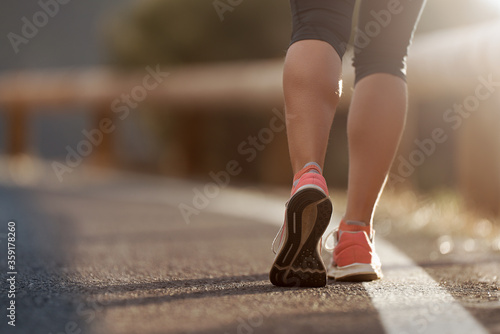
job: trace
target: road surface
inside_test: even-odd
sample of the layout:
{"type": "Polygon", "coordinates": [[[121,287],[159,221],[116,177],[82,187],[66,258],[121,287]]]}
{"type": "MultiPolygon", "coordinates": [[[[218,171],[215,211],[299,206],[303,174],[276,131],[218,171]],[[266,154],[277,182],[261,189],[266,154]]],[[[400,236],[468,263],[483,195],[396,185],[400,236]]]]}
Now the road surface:
{"type": "MultiPolygon", "coordinates": [[[[451,253],[429,259],[429,254],[435,247],[435,240],[424,235],[390,233],[376,240],[384,267],[385,278],[379,282],[359,283],[339,283],[332,281],[324,288],[279,288],[271,285],[266,275],[274,257],[269,247],[281,223],[286,196],[282,193],[260,192],[255,188],[205,188],[206,184],[120,173],[88,173],[61,183],[49,178],[19,186],[3,178],[0,184],[0,276],[2,280],[0,333],[100,333],[104,334],[129,333],[371,333],[500,333],[500,252],[477,252],[467,255],[451,253]],[[15,327],[8,325],[7,308],[12,298],[8,298],[7,237],[8,221],[14,221],[16,230],[15,327]],[[179,209],[180,202],[193,209],[188,222],[179,209]],[[198,202],[193,204],[196,194],[207,190],[210,196],[198,202]]],[[[337,213],[331,225],[338,223],[337,213]]]]}

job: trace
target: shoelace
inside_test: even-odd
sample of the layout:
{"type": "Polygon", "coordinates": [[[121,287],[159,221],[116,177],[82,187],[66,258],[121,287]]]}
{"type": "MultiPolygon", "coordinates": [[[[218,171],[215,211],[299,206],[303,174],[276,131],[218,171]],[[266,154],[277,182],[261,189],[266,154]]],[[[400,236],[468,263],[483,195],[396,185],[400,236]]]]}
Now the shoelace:
{"type": "Polygon", "coordinates": [[[275,245],[279,235],[280,237],[280,238],[278,246],[278,251],[281,246],[284,232],[286,224],[283,224],[275,237],[273,241],[271,249],[274,254],[277,254],[277,250],[275,249],[275,245]]]}
{"type": "Polygon", "coordinates": [[[333,253],[333,251],[338,242],[338,237],[336,237],[338,233],[338,228],[336,228],[326,235],[324,247],[327,252],[332,253],[333,253]],[[330,237],[333,237],[333,245],[332,247],[328,247],[328,241],[330,237]]]}
{"type": "Polygon", "coordinates": [[[279,235],[280,237],[280,238],[278,246],[278,251],[281,246],[285,229],[286,225],[286,218],[288,202],[289,202],[288,200],[285,204],[285,215],[284,222],[275,237],[272,244],[271,249],[274,254],[277,254],[277,250],[275,249],[275,245],[279,235]]]}

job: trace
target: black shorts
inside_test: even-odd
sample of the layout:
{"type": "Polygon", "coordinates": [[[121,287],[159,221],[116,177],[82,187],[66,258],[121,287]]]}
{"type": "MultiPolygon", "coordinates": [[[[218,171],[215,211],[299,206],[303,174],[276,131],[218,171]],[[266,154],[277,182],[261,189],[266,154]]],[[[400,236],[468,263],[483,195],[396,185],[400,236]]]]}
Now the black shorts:
{"type": "MultiPolygon", "coordinates": [[[[406,59],[409,46],[425,0],[361,0],[359,8],[358,22],[354,30],[353,42],[354,56],[354,64],[356,71],[356,82],[368,75],[375,73],[388,73],[406,79],[406,59]]],[[[290,0],[293,26],[291,44],[300,40],[313,39],[325,41],[331,45],[342,59],[349,42],[354,11],[355,0],[290,0]]]]}

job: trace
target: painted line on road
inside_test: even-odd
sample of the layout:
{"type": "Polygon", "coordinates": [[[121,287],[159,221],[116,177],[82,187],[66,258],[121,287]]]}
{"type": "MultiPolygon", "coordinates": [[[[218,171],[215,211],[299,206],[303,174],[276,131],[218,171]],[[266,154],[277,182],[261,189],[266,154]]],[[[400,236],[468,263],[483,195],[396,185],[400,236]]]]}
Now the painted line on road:
{"type": "Polygon", "coordinates": [[[391,334],[418,333],[489,333],[486,329],[422,268],[418,266],[415,262],[392,245],[383,239],[378,238],[376,242],[377,252],[381,258],[385,277],[381,280],[362,284],[370,296],[374,305],[387,332],[391,334]]]}

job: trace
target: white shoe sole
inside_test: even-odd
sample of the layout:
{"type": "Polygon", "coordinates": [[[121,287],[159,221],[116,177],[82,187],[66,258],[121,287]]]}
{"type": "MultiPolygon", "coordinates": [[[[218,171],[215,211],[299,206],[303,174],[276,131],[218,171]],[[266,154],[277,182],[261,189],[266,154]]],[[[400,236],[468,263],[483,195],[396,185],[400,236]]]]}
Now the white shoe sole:
{"type": "Polygon", "coordinates": [[[380,265],[360,263],[354,263],[349,265],[341,267],[335,266],[331,266],[328,271],[328,277],[334,279],[338,281],[351,281],[355,282],[364,281],[370,281],[379,279],[383,277],[380,265]]]}

